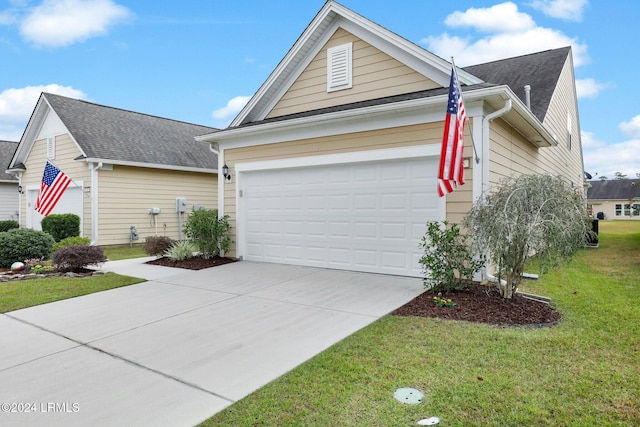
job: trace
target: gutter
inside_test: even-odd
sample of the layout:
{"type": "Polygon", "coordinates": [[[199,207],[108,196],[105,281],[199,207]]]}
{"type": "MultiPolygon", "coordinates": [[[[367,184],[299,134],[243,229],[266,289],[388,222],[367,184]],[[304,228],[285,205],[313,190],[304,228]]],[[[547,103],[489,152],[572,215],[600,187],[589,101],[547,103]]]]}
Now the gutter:
{"type": "MultiPolygon", "coordinates": [[[[503,107],[500,109],[489,114],[482,119],[482,134],[483,142],[482,140],[483,147],[489,147],[490,140],[489,136],[490,130],[490,122],[502,116],[510,111],[512,107],[512,103],[511,99],[507,99],[503,107]]],[[[484,156],[483,163],[482,186],[482,191],[483,195],[488,189],[489,179],[489,167],[488,156],[484,156]]],[[[498,283],[498,278],[488,273],[486,266],[482,268],[482,276],[487,280],[498,283]]],[[[506,281],[500,279],[499,283],[502,287],[506,286],[506,281]]]]}

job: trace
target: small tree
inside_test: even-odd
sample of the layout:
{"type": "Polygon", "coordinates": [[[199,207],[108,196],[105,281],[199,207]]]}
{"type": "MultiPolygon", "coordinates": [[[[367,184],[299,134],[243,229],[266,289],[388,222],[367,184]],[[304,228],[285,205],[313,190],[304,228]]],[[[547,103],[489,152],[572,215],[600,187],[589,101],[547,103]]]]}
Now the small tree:
{"type": "Polygon", "coordinates": [[[218,218],[217,210],[198,210],[191,213],[185,225],[185,233],[192,241],[204,258],[209,258],[228,251],[231,243],[231,238],[227,234],[231,227],[228,221],[228,215],[218,218]]]}
{"type": "Polygon", "coordinates": [[[587,214],[584,198],[576,193],[563,178],[546,175],[522,175],[501,181],[495,191],[475,203],[463,222],[471,232],[475,250],[479,252],[488,252],[489,259],[497,271],[498,286],[503,297],[510,298],[514,295],[521,280],[526,261],[535,255],[538,261],[541,272],[571,258],[578,249],[586,245],[591,234],[590,220],[587,214]]]}
{"type": "Polygon", "coordinates": [[[475,273],[483,267],[485,262],[485,256],[474,257],[469,245],[467,236],[461,234],[458,225],[454,223],[432,221],[427,223],[427,231],[421,242],[420,247],[424,249],[424,254],[419,262],[423,265],[424,282],[425,288],[430,289],[433,293],[464,289],[470,284],[475,273]]]}

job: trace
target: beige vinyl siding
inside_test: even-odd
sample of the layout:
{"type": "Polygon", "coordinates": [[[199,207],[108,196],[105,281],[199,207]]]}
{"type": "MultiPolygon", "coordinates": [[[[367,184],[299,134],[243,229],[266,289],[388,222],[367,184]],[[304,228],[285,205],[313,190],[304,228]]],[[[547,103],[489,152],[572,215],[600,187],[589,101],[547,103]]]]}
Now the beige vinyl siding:
{"type": "Polygon", "coordinates": [[[420,74],[343,29],[338,29],[307,67],[268,114],[267,118],[281,116],[311,110],[394,95],[441,87],[441,86],[420,74]],[[327,93],[327,48],[338,46],[349,42],[353,43],[353,88],[327,93]]]}
{"type": "MultiPolygon", "coordinates": [[[[241,148],[225,150],[225,161],[234,177],[236,176],[235,164],[238,163],[331,154],[430,144],[441,144],[443,123],[439,122],[348,134],[241,148]]],[[[466,185],[447,197],[447,219],[451,221],[459,221],[471,206],[472,192],[472,179],[471,168],[466,171],[466,185]]],[[[224,199],[225,214],[229,215],[232,226],[235,230],[237,214],[235,197],[236,191],[236,179],[229,183],[225,184],[224,199]]],[[[466,141],[465,153],[472,153],[471,140],[467,136],[466,141]]],[[[231,256],[235,256],[235,246],[233,246],[231,256]]]]}
{"type": "Polygon", "coordinates": [[[152,221],[152,215],[148,215],[148,209],[157,207],[161,209],[161,213],[155,216],[158,235],[164,235],[175,239],[179,239],[179,224],[176,209],[176,198],[181,197],[186,198],[187,210],[182,216],[183,224],[194,205],[200,205],[207,209],[217,209],[217,175],[201,173],[176,171],[114,165],[112,170],[100,170],[98,179],[99,185],[99,234],[98,239],[100,245],[112,245],[129,243],[130,226],[137,226],[140,244],[146,237],[156,234],[156,227],[152,221]]]}
{"type": "Polygon", "coordinates": [[[504,178],[519,174],[539,173],[542,169],[538,166],[540,159],[539,149],[525,139],[522,135],[501,119],[493,121],[490,125],[489,170],[489,181],[490,185],[494,185],[504,178]]]}
{"type": "MultiPolygon", "coordinates": [[[[74,181],[69,186],[74,186],[78,185],[82,182],[84,187],[82,229],[81,232],[82,236],[90,237],[91,216],[90,191],[90,173],[87,163],[72,160],[82,154],[69,134],[55,136],[55,159],[51,161],[74,181]]],[[[47,158],[47,139],[43,138],[35,141],[31,151],[25,163],[26,170],[23,174],[22,183],[23,188],[32,185],[39,187],[47,158]]],[[[27,209],[33,209],[33,206],[27,206],[26,199],[26,194],[21,195],[22,200],[21,207],[21,226],[26,226],[27,209]]]]}
{"type": "Polygon", "coordinates": [[[552,97],[543,125],[557,138],[558,146],[541,149],[541,161],[546,172],[567,176],[577,189],[582,189],[583,177],[583,164],[576,96],[572,63],[569,57],[563,68],[555,91],[552,97]],[[567,147],[567,114],[571,115],[572,141],[571,151],[567,147]]]}

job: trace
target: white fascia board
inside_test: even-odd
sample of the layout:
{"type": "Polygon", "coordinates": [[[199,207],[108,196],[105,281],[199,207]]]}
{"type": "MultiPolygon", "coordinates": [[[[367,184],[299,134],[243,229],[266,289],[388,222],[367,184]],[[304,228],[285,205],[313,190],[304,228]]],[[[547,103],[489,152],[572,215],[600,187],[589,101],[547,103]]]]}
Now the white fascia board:
{"type": "MultiPolygon", "coordinates": [[[[259,125],[230,129],[209,135],[198,137],[199,142],[215,142],[225,149],[236,148],[327,136],[360,132],[426,123],[436,122],[444,120],[447,95],[441,95],[436,97],[424,98],[389,104],[378,105],[362,109],[349,110],[288,120],[271,122],[259,125]]],[[[471,102],[467,106],[468,117],[481,114],[481,103],[471,102]]]]}
{"type": "Polygon", "coordinates": [[[215,169],[203,168],[186,167],[173,165],[155,164],[136,162],[96,158],[81,158],[75,160],[82,162],[109,165],[115,165],[135,167],[158,169],[203,173],[216,174],[219,172],[215,169]]]}
{"type": "Polygon", "coordinates": [[[440,155],[441,148],[440,144],[423,145],[362,151],[291,158],[239,163],[235,165],[236,173],[251,171],[281,169],[342,164],[418,158],[423,157],[434,157],[440,155]]]}

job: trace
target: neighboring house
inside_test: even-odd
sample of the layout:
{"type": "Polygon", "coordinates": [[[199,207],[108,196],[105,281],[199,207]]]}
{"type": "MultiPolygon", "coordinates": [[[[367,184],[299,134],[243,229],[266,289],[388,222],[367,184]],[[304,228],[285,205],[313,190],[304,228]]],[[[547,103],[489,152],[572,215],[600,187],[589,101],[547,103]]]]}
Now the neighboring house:
{"type": "Polygon", "coordinates": [[[81,217],[81,235],[91,238],[93,244],[110,245],[130,243],[130,227],[135,226],[141,243],[149,235],[164,235],[177,239],[182,237],[182,227],[189,212],[198,207],[213,209],[217,206],[217,193],[211,189],[217,185],[217,156],[208,146],[195,142],[194,136],[216,131],[211,128],[119,109],[43,92],[39,99],[22,138],[8,169],[19,178],[24,193],[20,199],[20,225],[40,230],[42,217],[34,208],[46,161],[50,160],[73,180],[52,213],[74,213],[81,217]],[[178,209],[178,199],[184,200],[182,207],[178,209]]]}
{"type": "Polygon", "coordinates": [[[5,172],[6,168],[9,164],[18,145],[18,142],[6,141],[0,140],[0,221],[9,220],[18,220],[18,203],[19,199],[18,190],[18,179],[13,175],[5,172]]]}
{"type": "Polygon", "coordinates": [[[593,216],[597,217],[601,212],[605,219],[640,219],[640,179],[620,179],[618,180],[598,180],[589,182],[590,186],[587,193],[588,206],[593,216]]]}
{"type": "Polygon", "coordinates": [[[583,191],[583,164],[571,48],[558,49],[458,70],[470,125],[465,129],[465,154],[469,159],[465,185],[442,199],[436,195],[436,181],[451,68],[450,63],[333,1],[328,0],[276,68],[227,129],[197,138],[219,150],[218,170],[227,165],[230,177],[218,181],[218,210],[230,217],[235,243],[229,255],[252,260],[414,276],[421,276],[419,244],[429,220],[461,221],[474,200],[493,187],[501,178],[520,173],[550,173],[563,175],[579,191],[583,191]],[[530,85],[530,109],[526,105],[525,85],[530,85]],[[474,161],[473,139],[479,162],[474,161]]]}

